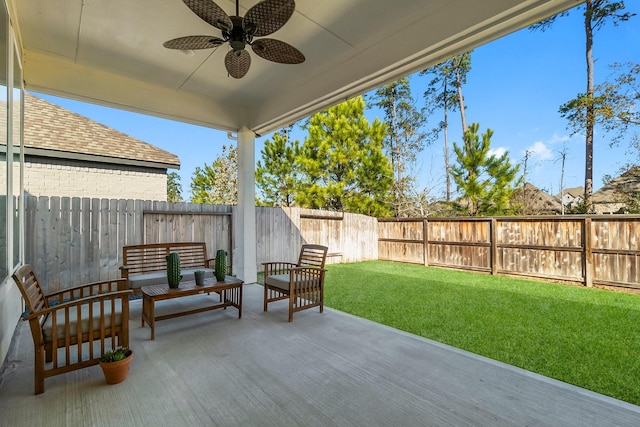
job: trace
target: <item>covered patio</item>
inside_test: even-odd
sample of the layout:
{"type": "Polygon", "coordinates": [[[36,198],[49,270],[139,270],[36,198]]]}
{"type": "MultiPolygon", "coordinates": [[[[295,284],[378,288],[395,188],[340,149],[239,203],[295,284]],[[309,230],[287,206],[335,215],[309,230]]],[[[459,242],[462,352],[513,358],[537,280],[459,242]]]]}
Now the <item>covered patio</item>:
{"type": "MultiPolygon", "coordinates": [[[[119,385],[106,386],[98,366],[47,379],[45,394],[33,396],[33,346],[27,324],[20,324],[10,350],[5,370],[0,378],[0,424],[10,426],[119,425],[194,425],[325,426],[329,425],[388,426],[393,425],[454,426],[636,426],[640,424],[640,408],[614,399],[331,309],[321,314],[314,308],[297,314],[294,323],[288,323],[286,301],[272,304],[267,314],[262,311],[262,286],[255,284],[245,284],[242,320],[234,309],[199,314],[160,322],[156,327],[156,340],[149,340],[150,328],[140,326],[141,301],[132,301],[130,328],[134,357],[128,379],[119,385]]],[[[167,302],[161,307],[167,311],[174,304],[194,303],[186,298],[167,302]]]]}
{"type": "MultiPolygon", "coordinates": [[[[274,37],[294,45],[308,58],[302,65],[274,65],[255,57],[248,74],[238,81],[227,76],[223,64],[225,49],[187,54],[162,48],[163,41],[190,34],[219,35],[216,29],[200,20],[178,0],[38,0],[30,1],[6,0],[11,46],[15,45],[15,87],[75,99],[224,130],[237,140],[239,152],[239,200],[233,252],[235,271],[246,283],[242,320],[233,309],[190,316],[159,323],[154,341],[149,340],[149,328],[140,326],[141,302],[131,302],[130,343],[135,353],[129,377],[122,385],[106,386],[98,366],[47,379],[45,394],[33,396],[33,345],[27,324],[19,321],[0,376],[0,426],[102,425],[457,425],[586,425],[611,426],[640,425],[640,410],[635,406],[333,310],[301,312],[292,323],[286,322],[286,301],[272,305],[268,313],[262,312],[262,287],[256,284],[254,163],[255,139],[342,101],[439,62],[581,3],[577,0],[409,0],[297,1],[294,16],[274,37]]],[[[11,338],[21,306],[18,293],[8,275],[0,285],[0,350],[11,338]]],[[[236,1],[216,0],[231,15],[236,1]]],[[[239,8],[242,16],[258,0],[242,1],[239,8]]],[[[11,248],[24,237],[24,229],[6,244],[11,248]]],[[[23,246],[15,264],[25,263],[23,246]]],[[[189,304],[187,298],[167,304],[189,304]]]]}

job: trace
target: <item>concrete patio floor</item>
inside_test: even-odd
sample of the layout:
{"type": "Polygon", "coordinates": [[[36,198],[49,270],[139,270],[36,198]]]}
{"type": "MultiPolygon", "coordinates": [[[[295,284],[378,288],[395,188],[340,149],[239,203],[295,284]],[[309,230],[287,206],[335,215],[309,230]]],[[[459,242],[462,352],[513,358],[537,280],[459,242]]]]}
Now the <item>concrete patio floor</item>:
{"type": "MultiPolygon", "coordinates": [[[[286,301],[271,305],[268,313],[262,312],[262,287],[255,284],[244,285],[243,319],[238,319],[236,309],[218,310],[156,323],[156,340],[150,341],[150,328],[140,326],[141,301],[132,301],[130,331],[134,357],[128,379],[119,385],[105,386],[100,368],[96,366],[45,380],[45,394],[33,395],[33,346],[27,323],[20,322],[0,380],[0,426],[109,426],[113,425],[158,426],[446,426],[640,426],[640,407],[636,406],[330,309],[319,315],[317,308],[295,314],[293,323],[287,323],[286,301]]],[[[206,295],[159,303],[158,312],[186,304],[197,304],[206,295]]]]}

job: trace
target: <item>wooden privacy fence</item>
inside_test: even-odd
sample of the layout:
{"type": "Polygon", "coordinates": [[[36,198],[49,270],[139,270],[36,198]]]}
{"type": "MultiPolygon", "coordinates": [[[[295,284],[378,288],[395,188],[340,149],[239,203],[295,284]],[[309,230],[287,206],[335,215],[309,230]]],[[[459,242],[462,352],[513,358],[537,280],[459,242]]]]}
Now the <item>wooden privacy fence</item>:
{"type": "MultiPolygon", "coordinates": [[[[26,201],[25,228],[26,251],[25,256],[26,262],[32,264],[48,292],[93,281],[120,277],[119,267],[122,263],[122,246],[147,243],[194,241],[206,241],[209,258],[213,258],[217,249],[227,249],[230,265],[237,264],[234,260],[233,218],[237,215],[235,207],[224,205],[208,205],[130,200],[120,200],[56,197],[41,197],[29,196],[26,201]]],[[[330,256],[327,262],[351,262],[377,259],[377,219],[362,215],[295,208],[256,207],[257,267],[264,261],[296,261],[302,244],[307,243],[323,244],[329,247],[330,256]]]]}
{"type": "Polygon", "coordinates": [[[155,242],[206,241],[209,257],[214,258],[216,249],[225,248],[230,254],[232,249],[232,207],[224,205],[205,205],[134,200],[117,200],[61,197],[42,197],[28,196],[26,200],[25,219],[25,260],[34,266],[36,273],[49,292],[89,282],[120,277],[119,267],[122,263],[122,246],[155,242]]]}
{"type": "MultiPolygon", "coordinates": [[[[640,216],[624,215],[475,218],[377,219],[362,215],[296,208],[256,207],[257,269],[266,261],[296,261],[302,243],[325,244],[329,249],[328,262],[354,262],[379,259],[569,282],[640,290],[640,216]]],[[[26,200],[25,227],[25,261],[32,264],[49,292],[87,282],[119,277],[123,245],[162,242],[205,241],[211,258],[217,249],[227,249],[231,263],[235,264],[233,226],[236,208],[228,205],[207,205],[144,201],[28,196],[26,200]]]]}
{"type": "Polygon", "coordinates": [[[467,218],[405,219],[378,219],[379,259],[488,272],[492,274],[505,274],[578,283],[588,286],[596,285],[640,290],[640,216],[622,215],[592,216],[467,218]]]}
{"type": "Polygon", "coordinates": [[[296,261],[300,251],[300,246],[305,243],[325,245],[329,248],[328,252],[327,263],[348,262],[353,262],[378,259],[377,234],[377,219],[363,215],[288,207],[282,208],[256,207],[257,256],[258,266],[263,262],[274,261],[296,261]]]}

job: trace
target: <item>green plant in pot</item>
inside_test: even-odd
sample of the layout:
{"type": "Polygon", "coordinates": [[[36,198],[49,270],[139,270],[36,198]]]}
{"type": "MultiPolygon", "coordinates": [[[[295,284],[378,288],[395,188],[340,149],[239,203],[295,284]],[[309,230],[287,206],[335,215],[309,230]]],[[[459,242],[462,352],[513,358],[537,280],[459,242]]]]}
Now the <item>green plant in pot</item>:
{"type": "Polygon", "coordinates": [[[125,380],[128,374],[130,364],[133,358],[133,351],[126,347],[118,347],[104,353],[100,359],[99,363],[102,369],[107,384],[117,384],[125,380]]]}
{"type": "Polygon", "coordinates": [[[215,276],[218,281],[224,281],[227,273],[227,252],[224,250],[218,250],[216,254],[215,263],[215,276]]]}

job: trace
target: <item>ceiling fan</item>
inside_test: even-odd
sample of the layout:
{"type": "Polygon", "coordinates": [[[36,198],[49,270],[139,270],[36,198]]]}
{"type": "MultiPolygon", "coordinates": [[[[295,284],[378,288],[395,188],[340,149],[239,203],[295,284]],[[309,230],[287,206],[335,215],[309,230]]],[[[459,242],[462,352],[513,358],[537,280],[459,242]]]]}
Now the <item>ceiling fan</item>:
{"type": "Polygon", "coordinates": [[[229,17],[213,0],[182,0],[193,12],[206,22],[222,31],[222,38],[205,35],[195,35],[176,38],[163,43],[164,48],[183,50],[190,50],[216,48],[229,41],[231,49],[225,56],[225,66],[229,75],[237,79],[241,78],[246,75],[251,64],[251,57],[245,48],[248,44],[256,55],[270,61],[286,64],[297,64],[305,61],[305,57],[299,50],[285,42],[270,38],[253,39],[256,37],[262,37],[273,33],[279,29],[289,20],[295,9],[295,0],[262,0],[248,10],[244,17],[239,17],[239,0],[236,0],[236,15],[229,17]]]}

